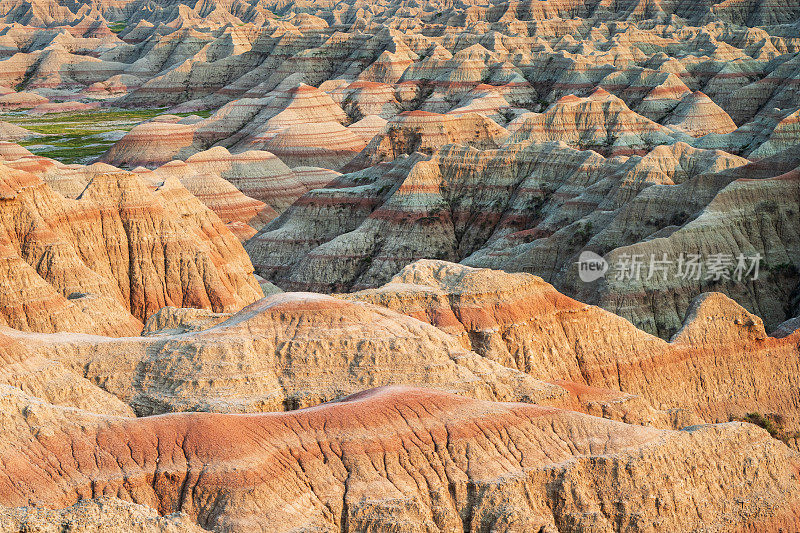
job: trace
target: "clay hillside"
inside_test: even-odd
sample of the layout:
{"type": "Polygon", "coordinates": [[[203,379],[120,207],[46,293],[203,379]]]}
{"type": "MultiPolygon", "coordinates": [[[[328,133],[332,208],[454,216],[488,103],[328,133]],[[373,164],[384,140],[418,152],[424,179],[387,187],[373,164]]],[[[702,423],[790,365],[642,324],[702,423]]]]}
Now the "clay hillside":
{"type": "Polygon", "coordinates": [[[516,532],[800,532],[800,6],[796,0],[375,0],[1,0],[0,5],[0,532],[516,532]]]}

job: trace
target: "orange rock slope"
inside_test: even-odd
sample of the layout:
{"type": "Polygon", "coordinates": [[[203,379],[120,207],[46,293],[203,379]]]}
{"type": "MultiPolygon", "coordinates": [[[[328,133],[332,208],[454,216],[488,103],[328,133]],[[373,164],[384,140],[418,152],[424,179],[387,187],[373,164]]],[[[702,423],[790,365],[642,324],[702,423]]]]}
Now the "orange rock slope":
{"type": "Polygon", "coordinates": [[[686,409],[706,421],[724,421],[757,411],[781,413],[788,428],[800,429],[800,414],[797,401],[800,329],[778,336],[767,336],[762,321],[721,293],[705,293],[693,301],[680,331],[668,342],[641,331],[627,321],[607,311],[567,298],[536,276],[470,268],[439,261],[421,261],[410,265],[383,287],[345,296],[349,298],[377,303],[429,323],[459,338],[463,346],[488,358],[541,379],[560,383],[572,382],[600,389],[611,389],[642,396],[657,409],[686,409]]]}
{"type": "Polygon", "coordinates": [[[57,523],[76,513],[75,502],[98,513],[96,524],[128,516],[147,521],[146,509],[154,509],[170,523],[240,531],[342,528],[347,531],[397,528],[534,530],[595,527],[602,530],[675,528],[766,531],[793,530],[800,485],[796,447],[799,330],[789,322],[770,338],[758,319],[721,294],[706,294],[695,302],[680,333],[669,343],[643,332],[612,313],[566,298],[536,276],[471,268],[439,261],[420,261],[406,268],[384,287],[338,297],[298,293],[271,296],[229,317],[164,308],[150,325],[159,335],[118,339],[75,334],[43,334],[4,330],[0,371],[0,415],[4,420],[0,444],[0,524],[22,518],[57,523]],[[781,422],[777,434],[735,421],[760,411],[781,422]],[[194,410],[222,412],[282,411],[314,405],[286,413],[236,415],[204,413],[167,414],[136,419],[128,415],[194,410]],[[53,510],[31,516],[26,504],[53,510]],[[511,398],[540,405],[497,402],[511,398]],[[403,386],[360,392],[382,384],[403,386]]]}
{"type": "Polygon", "coordinates": [[[208,308],[221,311],[237,309],[258,298],[261,294],[246,255],[237,241],[218,218],[209,211],[176,180],[169,180],[157,190],[152,190],[144,181],[132,174],[119,173],[95,175],[77,200],[64,198],[33,174],[3,166],[0,170],[2,269],[0,273],[0,314],[4,323],[18,329],[49,332],[65,330],[120,335],[138,333],[145,318],[165,305],[208,308]]]}
{"type": "Polygon", "coordinates": [[[609,530],[669,527],[776,531],[798,527],[793,511],[800,498],[796,456],[761,429],[741,424],[695,427],[679,432],[626,425],[556,409],[518,404],[487,403],[424,390],[390,388],[350,397],[341,402],[286,414],[241,416],[198,414],[170,415],[136,420],[95,415],[52,407],[6,389],[2,404],[4,431],[0,441],[4,459],[0,468],[0,503],[7,506],[38,505],[58,508],[72,505],[78,499],[114,496],[155,508],[163,515],[181,510],[206,528],[239,531],[316,529],[348,531],[406,529],[547,531],[562,528],[609,530]]]}
{"type": "Polygon", "coordinates": [[[283,532],[781,532],[800,531],[800,115],[800,4],[795,0],[704,0],[364,1],[4,0],[0,5],[0,237],[0,531],[283,532]],[[761,257],[759,277],[647,275],[648,258],[676,260],[680,255],[761,257]],[[588,283],[578,274],[581,257],[589,251],[610,263],[605,277],[588,283]],[[49,160],[75,145],[75,157],[100,157],[88,166],[49,160]],[[640,276],[617,275],[624,258],[642,258],[640,276]]]}
{"type": "Polygon", "coordinates": [[[670,343],[648,334],[610,312],[569,299],[535,276],[469,268],[445,262],[421,261],[410,266],[382,288],[334,298],[306,293],[288,293],[271,296],[231,315],[165,308],[148,321],[148,337],[113,339],[77,335],[59,336],[6,332],[10,338],[26,344],[33,355],[57,363],[129,404],[140,414],[193,410],[225,412],[271,411],[311,406],[371,387],[396,384],[425,385],[482,399],[524,401],[566,407],[625,421],[679,428],[694,422],[722,422],[756,412],[779,414],[788,439],[800,428],[796,398],[799,351],[792,322],[768,337],[760,320],[718,292],[696,298],[680,333],[670,343]]]}

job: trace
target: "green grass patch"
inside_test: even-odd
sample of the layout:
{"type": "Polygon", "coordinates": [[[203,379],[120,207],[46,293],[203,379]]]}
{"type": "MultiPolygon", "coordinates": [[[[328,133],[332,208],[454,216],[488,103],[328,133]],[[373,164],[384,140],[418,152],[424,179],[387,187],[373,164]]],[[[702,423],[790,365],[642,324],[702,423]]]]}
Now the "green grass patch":
{"type": "Polygon", "coordinates": [[[165,109],[128,110],[122,109],[112,109],[85,112],[50,114],[43,116],[33,116],[22,113],[0,114],[0,120],[16,124],[40,135],[34,138],[23,140],[20,144],[26,147],[33,153],[69,164],[76,163],[88,163],[105,153],[115,141],[111,139],[105,139],[99,135],[116,130],[127,131],[143,121],[164,113],[165,109]]]}
{"type": "Polygon", "coordinates": [[[24,140],[18,144],[26,147],[36,154],[55,159],[67,164],[78,163],[87,163],[97,158],[107,151],[114,143],[114,141],[96,137],[90,132],[50,135],[24,140]]]}
{"type": "MultiPolygon", "coordinates": [[[[53,134],[80,127],[93,126],[100,128],[104,131],[109,131],[115,129],[123,129],[123,125],[133,125],[167,113],[165,108],[159,109],[133,110],[120,109],[116,110],[91,111],[72,113],[62,113],[50,114],[39,117],[32,117],[27,114],[0,114],[0,120],[20,125],[38,133],[47,134],[53,134]]],[[[175,116],[184,117],[196,115],[206,119],[214,112],[209,110],[190,113],[176,113],[175,116]]]]}
{"type": "Polygon", "coordinates": [[[23,146],[29,146],[33,145],[46,144],[65,147],[80,147],[89,144],[105,143],[106,144],[113,144],[114,141],[110,141],[99,137],[94,137],[92,133],[87,132],[85,133],[74,133],[41,137],[37,137],[21,141],[19,144],[23,146]]]}
{"type": "Polygon", "coordinates": [[[80,125],[60,124],[38,124],[34,123],[29,125],[27,123],[24,127],[29,130],[44,135],[60,135],[64,136],[73,135],[80,135],[82,136],[102,133],[116,129],[131,129],[121,125],[117,127],[86,129],[80,125]]]}
{"type": "Polygon", "coordinates": [[[96,145],[94,146],[60,147],[34,151],[39,155],[60,161],[66,164],[80,163],[84,164],[89,163],[106,152],[110,145],[96,145]]]}
{"type": "Polygon", "coordinates": [[[186,117],[194,115],[199,116],[203,118],[207,118],[212,115],[213,111],[209,110],[203,110],[205,111],[200,111],[181,113],[175,113],[175,115],[182,117],[186,117]]]}
{"type": "Polygon", "coordinates": [[[58,113],[50,114],[39,117],[32,117],[26,114],[0,114],[0,120],[18,124],[28,123],[33,126],[41,124],[56,124],[63,123],[88,124],[119,121],[134,122],[140,122],[165,113],[165,109],[130,110],[121,109],[117,110],[90,111],[71,113],[58,113]]]}
{"type": "Polygon", "coordinates": [[[121,33],[127,26],[127,22],[125,21],[114,21],[116,22],[111,22],[108,26],[111,31],[116,34],[121,33]]]}
{"type": "MultiPolygon", "coordinates": [[[[102,155],[116,141],[99,136],[105,133],[115,131],[128,131],[142,122],[167,113],[165,107],[155,109],[108,109],[79,112],[50,114],[42,116],[34,116],[24,113],[12,113],[0,114],[0,120],[18,125],[38,134],[35,138],[27,139],[19,143],[38,155],[56,159],[65,163],[85,163],[102,155]]],[[[178,113],[177,116],[186,117],[194,114],[205,118],[211,115],[212,111],[202,111],[194,113],[178,113]]]]}
{"type": "Polygon", "coordinates": [[[775,413],[763,414],[756,412],[746,413],[742,420],[758,426],[764,429],[774,438],[788,444],[792,441],[800,437],[797,432],[788,431],[784,426],[785,421],[783,416],[775,413]]]}

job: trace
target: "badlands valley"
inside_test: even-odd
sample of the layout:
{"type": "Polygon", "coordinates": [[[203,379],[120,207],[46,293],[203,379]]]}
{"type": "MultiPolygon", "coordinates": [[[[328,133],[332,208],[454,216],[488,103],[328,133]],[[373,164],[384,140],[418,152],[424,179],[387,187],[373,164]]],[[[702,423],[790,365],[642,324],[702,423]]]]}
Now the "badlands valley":
{"type": "Polygon", "coordinates": [[[800,3],[795,0],[0,0],[0,532],[676,532],[800,532],[800,3]]]}

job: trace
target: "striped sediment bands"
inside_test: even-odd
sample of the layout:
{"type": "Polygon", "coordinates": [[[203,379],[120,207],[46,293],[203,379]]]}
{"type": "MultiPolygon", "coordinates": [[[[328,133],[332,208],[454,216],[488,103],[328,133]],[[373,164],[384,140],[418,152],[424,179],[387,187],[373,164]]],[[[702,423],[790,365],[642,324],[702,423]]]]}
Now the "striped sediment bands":
{"type": "Polygon", "coordinates": [[[251,237],[265,224],[276,217],[297,199],[313,188],[322,187],[334,179],[337,173],[323,168],[307,167],[294,171],[288,167],[272,153],[264,151],[249,151],[233,155],[223,147],[217,147],[193,155],[184,162],[174,161],[163,165],[151,173],[141,172],[142,176],[156,184],[176,176],[188,190],[221,218],[243,241],[251,237]]]}
{"type": "Polygon", "coordinates": [[[727,525],[772,532],[797,526],[790,513],[800,497],[792,479],[793,462],[788,450],[751,427],[731,425],[676,432],[623,424],[550,408],[518,404],[494,404],[421,389],[389,388],[359,395],[325,407],[277,415],[234,416],[197,413],[137,419],[105,418],[82,412],[70,416],[64,410],[43,405],[16,392],[2,406],[8,427],[2,438],[9,451],[3,465],[3,505],[17,506],[35,504],[58,508],[95,495],[98,485],[108,494],[150,506],[166,516],[179,509],[205,527],[241,531],[254,527],[284,530],[312,525],[321,529],[366,528],[396,520],[399,504],[408,523],[426,523],[444,530],[462,529],[469,512],[479,511],[486,525],[503,528],[510,513],[526,531],[555,525],[554,514],[570,513],[578,527],[597,523],[579,510],[585,504],[567,496],[572,493],[591,494],[604,505],[622,503],[618,519],[654,520],[656,513],[640,500],[670,501],[674,483],[680,483],[694,497],[679,501],[667,520],[658,512],[659,520],[686,527],[702,527],[705,514],[729,501],[755,501],[770,511],[749,516],[747,506],[732,507],[726,518],[727,525]],[[58,477],[46,475],[42,457],[53,457],[62,464],[58,477]],[[754,460],[765,471],[748,483],[738,482],[754,460]],[[34,436],[34,418],[59,429],[34,436]],[[476,502],[470,491],[480,486],[480,499],[476,502]],[[565,501],[555,510],[553,493],[565,501]],[[619,493],[610,489],[614,486],[632,487],[619,493]]]}
{"type": "Polygon", "coordinates": [[[758,148],[750,152],[749,156],[754,159],[759,159],[777,155],[783,151],[795,147],[797,144],[798,135],[800,135],[800,111],[797,111],[785,117],[776,117],[778,120],[776,125],[766,142],[758,146],[758,148]]]}
{"type": "Polygon", "coordinates": [[[20,91],[22,92],[13,92],[1,95],[0,97],[0,109],[6,110],[27,109],[48,101],[47,98],[32,92],[20,91]]]}
{"type": "Polygon", "coordinates": [[[499,147],[506,139],[509,132],[491,119],[474,112],[468,112],[449,115],[416,110],[409,112],[405,112],[389,120],[383,128],[369,143],[363,151],[343,169],[350,171],[368,167],[386,161],[391,161],[402,155],[410,154],[416,151],[431,153],[443,146],[451,143],[466,144],[482,149],[499,147]]]}
{"type": "Polygon", "coordinates": [[[168,331],[161,336],[109,339],[97,346],[89,337],[66,339],[38,336],[32,339],[37,354],[60,360],[72,357],[93,362],[84,377],[109,383],[107,390],[126,399],[140,415],[199,409],[218,412],[263,412],[307,407],[363,390],[366,382],[370,387],[397,384],[414,384],[453,391],[472,397],[497,400],[517,400],[573,403],[567,393],[562,389],[486,359],[464,348],[457,339],[430,325],[379,306],[310,293],[287,293],[268,296],[212,327],[178,336],[168,331]]]}
{"type": "Polygon", "coordinates": [[[102,161],[115,166],[131,168],[141,166],[153,168],[172,160],[185,158],[197,151],[193,146],[194,142],[194,128],[186,124],[155,121],[137,125],[101,157],[102,161]]]}
{"type": "MultiPolygon", "coordinates": [[[[800,337],[797,314],[800,135],[800,13],[796,0],[535,0],[482,2],[230,0],[226,2],[6,0],[0,7],[0,109],[33,109],[2,120],[34,124],[50,135],[22,143],[39,154],[118,135],[110,129],[134,127],[108,153],[110,164],[66,165],[10,143],[0,147],[0,530],[141,530],[300,531],[799,531],[800,337]],[[718,254],[762,257],[758,280],[650,276],[649,260],[718,254]],[[579,264],[589,251],[610,263],[606,277],[588,283],[579,264]],[[641,259],[639,277],[618,275],[632,255],[641,259]],[[75,112],[100,103],[105,108],[85,120],[75,112]]],[[[26,132],[0,122],[0,137],[18,138],[26,132]]]]}
{"type": "MultiPolygon", "coordinates": [[[[574,150],[562,144],[517,143],[503,149],[480,151],[460,146],[445,146],[427,162],[419,155],[383,167],[383,172],[368,170],[342,176],[328,189],[306,195],[279,221],[264,230],[246,245],[257,272],[292,290],[341,291],[383,284],[408,261],[420,258],[438,258],[515,271],[530,271],[567,285],[571,291],[591,291],[582,296],[624,314],[649,331],[669,337],[679,323],[692,295],[700,294],[692,289],[668,313],[665,305],[650,306],[643,300],[630,310],[614,305],[613,292],[597,294],[574,279],[574,263],[579,252],[591,241],[609,250],[641,241],[661,228],[684,225],[694,213],[703,210],[720,190],[737,177],[729,170],[744,165],[748,161],[722,152],[695,149],[683,143],[660,147],[644,157],[606,159],[594,152],[574,150]],[[668,187],[658,199],[651,196],[652,186],[668,187]],[[656,325],[670,323],[667,329],[656,325]]],[[[783,318],[776,315],[767,322],[773,327],[783,318]]]]}
{"type": "Polygon", "coordinates": [[[376,135],[382,132],[388,121],[376,115],[369,115],[347,127],[348,129],[354,133],[367,143],[376,135]]]}
{"type": "Polygon", "coordinates": [[[93,176],[78,200],[66,199],[32,174],[3,167],[4,205],[1,230],[8,245],[2,283],[2,318],[5,323],[17,329],[48,332],[65,330],[117,335],[139,333],[142,319],[169,302],[218,310],[238,308],[258,297],[260,291],[250,274],[251,266],[242,248],[221,222],[173,178],[155,191],[143,180],[130,173],[99,173],[93,176]],[[22,291],[13,288],[23,278],[22,291]]]}
{"type": "MultiPolygon", "coordinates": [[[[131,48],[130,55],[109,60],[88,60],[102,39],[118,39],[103,23],[71,26],[57,37],[33,39],[41,49],[21,51],[7,60],[9,83],[85,84],[87,90],[124,94],[116,103],[129,106],[178,104],[180,110],[220,109],[211,117],[193,126],[192,144],[149,155],[137,161],[153,166],[221,143],[235,151],[254,148],[280,151],[292,166],[306,164],[338,167],[382,129],[374,114],[402,128],[453,130],[446,135],[423,132],[433,147],[446,141],[483,144],[495,134],[479,132],[479,140],[470,139],[471,128],[407,124],[399,113],[416,110],[446,114],[480,113],[503,129],[523,112],[541,111],[568,94],[586,97],[600,85],[635,111],[611,137],[631,135],[611,150],[591,133],[574,145],[614,155],[644,154],[653,145],[673,142],[671,138],[645,133],[644,118],[675,126],[688,135],[730,132],[730,118],[737,126],[770,113],[774,106],[791,113],[797,72],[789,56],[797,51],[797,43],[780,31],[748,27],[727,28],[713,21],[730,18],[730,8],[656,6],[651,13],[634,4],[611,12],[600,6],[549,1],[536,6],[453,7],[441,20],[421,6],[400,10],[354,12],[349,3],[323,18],[293,12],[294,6],[282,6],[283,19],[245,7],[206,21],[202,31],[194,27],[200,19],[187,18],[194,8],[167,14],[157,9],[120,34],[147,40],[145,45],[131,48]],[[688,92],[707,94],[716,107],[700,110],[686,101],[688,92]],[[574,17],[557,23],[539,18],[542,12],[574,17]],[[353,137],[334,125],[300,131],[300,124],[345,125],[353,137]],[[667,21],[671,13],[688,17],[685,27],[667,21]],[[93,69],[104,75],[120,68],[118,75],[94,81],[93,69]],[[645,15],[660,18],[655,28],[643,23],[645,15]],[[582,17],[600,17],[598,25],[587,25],[582,17]],[[161,16],[174,21],[175,27],[162,25],[161,16]],[[479,32],[471,26],[488,16],[479,32]]],[[[749,5],[738,7],[750,20],[784,20],[792,7],[764,5],[770,16],[749,5]]],[[[714,145],[746,156],[758,148],[729,138],[714,145]]],[[[568,137],[573,133],[550,124],[542,134],[545,138],[568,137]]],[[[361,168],[384,158],[361,158],[345,169],[361,168]]],[[[39,30],[14,27],[15,43],[26,32],[39,30]]],[[[123,152],[132,139],[123,139],[117,149],[123,152]]],[[[676,133],[672,137],[690,142],[676,133]]]]}
{"type": "Polygon", "coordinates": [[[342,167],[355,157],[366,145],[364,140],[337,122],[327,122],[311,124],[299,124],[277,131],[269,140],[261,141],[256,137],[250,144],[254,146],[260,146],[276,155],[290,167],[305,166],[310,165],[334,169],[338,169],[342,167]]]}
{"type": "Polygon", "coordinates": [[[387,118],[393,116],[399,112],[400,105],[395,96],[395,87],[391,84],[361,81],[356,81],[342,90],[342,99],[340,103],[351,116],[359,116],[380,115],[387,118]]]}
{"type": "Polygon", "coordinates": [[[223,222],[234,228],[241,241],[255,234],[264,224],[278,215],[276,211],[262,202],[246,196],[232,184],[224,179],[220,174],[203,172],[191,167],[191,165],[180,161],[174,161],[158,168],[154,175],[162,176],[164,180],[177,176],[183,186],[194,196],[220,217],[223,222]]]}
{"type": "Polygon", "coordinates": [[[693,302],[680,332],[670,343],[643,332],[619,316],[564,296],[540,278],[526,274],[509,274],[437,261],[420,261],[405,268],[386,285],[345,296],[350,299],[378,304],[429,323],[458,338],[464,347],[509,367],[518,369],[544,380],[563,380],[601,389],[613,389],[643,396],[654,405],[683,405],[705,421],[726,420],[735,413],[739,416],[757,406],[770,404],[770,409],[786,414],[793,427],[800,426],[800,411],[795,407],[791,391],[796,385],[795,369],[800,363],[797,341],[800,330],[781,338],[767,336],[762,321],[722,294],[704,294],[693,302]],[[758,369],[753,371],[763,383],[738,384],[733,394],[723,385],[709,385],[733,382],[740,366],[746,364],[758,369]]]}
{"type": "MultiPolygon", "coordinates": [[[[792,291],[798,281],[798,271],[794,263],[800,244],[800,237],[793,219],[800,210],[800,171],[780,173],[776,164],[776,177],[764,179],[739,179],[730,183],[719,191],[696,218],[663,238],[640,242],[611,251],[606,258],[613,264],[621,254],[628,253],[671,257],[674,251],[686,254],[699,254],[705,258],[717,254],[729,254],[735,258],[741,255],[748,257],[761,255],[758,279],[745,275],[741,281],[733,278],[716,281],[704,274],[699,280],[671,276],[654,287],[652,280],[643,280],[639,283],[624,283],[611,276],[598,292],[597,303],[627,318],[639,327],[666,337],[678,329],[694,295],[709,290],[724,292],[746,307],[759,315],[770,330],[793,316],[791,308],[774,304],[792,291]]],[[[746,166],[741,168],[741,176],[748,178],[746,166]]]]}
{"type": "Polygon", "coordinates": [[[522,115],[510,128],[512,135],[510,142],[529,140],[538,142],[561,141],[578,148],[591,148],[609,155],[628,155],[639,152],[646,154],[652,146],[671,142],[672,133],[669,129],[634,112],[620,99],[603,89],[598,87],[590,96],[583,98],[572,95],[562,97],[543,113],[522,115]]]}
{"type": "Polygon", "coordinates": [[[28,394],[57,405],[67,405],[96,412],[106,412],[113,415],[126,416],[134,415],[132,409],[113,395],[102,390],[84,378],[69,371],[66,365],[43,357],[29,350],[23,338],[19,341],[0,333],[0,384],[25,390],[28,394]]]}
{"type": "Polygon", "coordinates": [[[524,183],[533,169],[548,170],[548,176],[601,176],[605,159],[591,152],[581,152],[554,145],[530,145],[525,150],[518,146],[513,156],[508,150],[480,151],[458,146],[445,147],[430,161],[421,161],[418,155],[393,165],[385,164],[386,171],[367,170],[342,176],[326,190],[313,192],[301,198],[279,223],[266,229],[246,245],[258,271],[264,275],[275,271],[276,279],[296,289],[307,288],[322,289],[327,279],[338,288],[384,281],[409,260],[437,255],[452,260],[462,259],[484,244],[497,228],[512,228],[515,222],[531,221],[529,207],[549,197],[560,204],[580,193],[563,190],[545,195],[536,183],[524,183]],[[338,254],[337,247],[342,248],[343,258],[359,257],[363,260],[321,267],[322,262],[338,254]],[[302,267],[285,269],[285,261],[302,267]],[[327,243],[317,251],[308,248],[327,243]],[[305,272],[305,264],[316,273],[305,272]]]}
{"type": "Polygon", "coordinates": [[[710,133],[727,134],[736,130],[736,125],[730,117],[706,95],[699,91],[684,97],[664,124],[673,125],[695,137],[700,137],[710,133]]]}
{"type": "Polygon", "coordinates": [[[166,515],[180,509],[204,526],[244,530],[260,524],[341,526],[396,518],[398,501],[409,501],[407,519],[416,522],[435,513],[437,528],[463,528],[463,510],[478,508],[494,524],[513,511],[534,532],[570,508],[581,523],[583,504],[566,497],[578,490],[601,502],[627,502],[622,513],[636,512],[636,519],[702,527],[706,515],[733,499],[753,500],[768,512],[730,511],[725,524],[740,523],[759,531],[794,529],[794,501],[799,499],[796,454],[762,430],[743,424],[694,425],[738,418],[756,408],[780,411],[786,432],[797,428],[798,331],[780,338],[767,336],[760,321],[723,295],[709,293],[696,300],[681,331],[671,344],[642,332],[620,317],[565,297],[539,278],[426,260],[407,267],[385,287],[337,298],[310,294],[281,294],[259,301],[210,329],[162,338],[54,337],[13,332],[0,336],[0,383],[6,368],[34,358],[71,361],[85,376],[65,374],[65,389],[76,393],[59,398],[64,407],[83,400],[82,410],[59,408],[26,372],[18,378],[32,383],[27,393],[5,386],[0,409],[5,424],[0,444],[7,452],[0,468],[0,505],[62,507],[102,493],[149,506],[166,515]],[[182,413],[136,419],[118,416],[128,407],[90,383],[99,382],[144,414],[194,409],[252,414],[182,413]],[[667,515],[639,502],[672,498],[676,482],[691,493],[667,515]],[[401,385],[410,382],[460,392],[460,396],[401,385]],[[37,457],[55,457],[61,466],[55,476],[37,457]],[[470,483],[479,485],[484,498],[477,503],[468,496],[470,483]],[[553,405],[627,421],[623,423],[557,408],[553,405]],[[522,398],[537,405],[485,401],[522,398]],[[736,379],[743,366],[752,369],[747,379],[736,379]],[[312,407],[285,413],[252,412],[312,407]],[[14,341],[24,337],[29,354],[14,341]],[[335,396],[341,401],[314,406],[335,396]],[[759,475],[748,473],[755,461],[759,475]],[[364,387],[391,386],[364,392],[364,387]],[[687,430],[657,429],[690,426],[687,430]]]}

